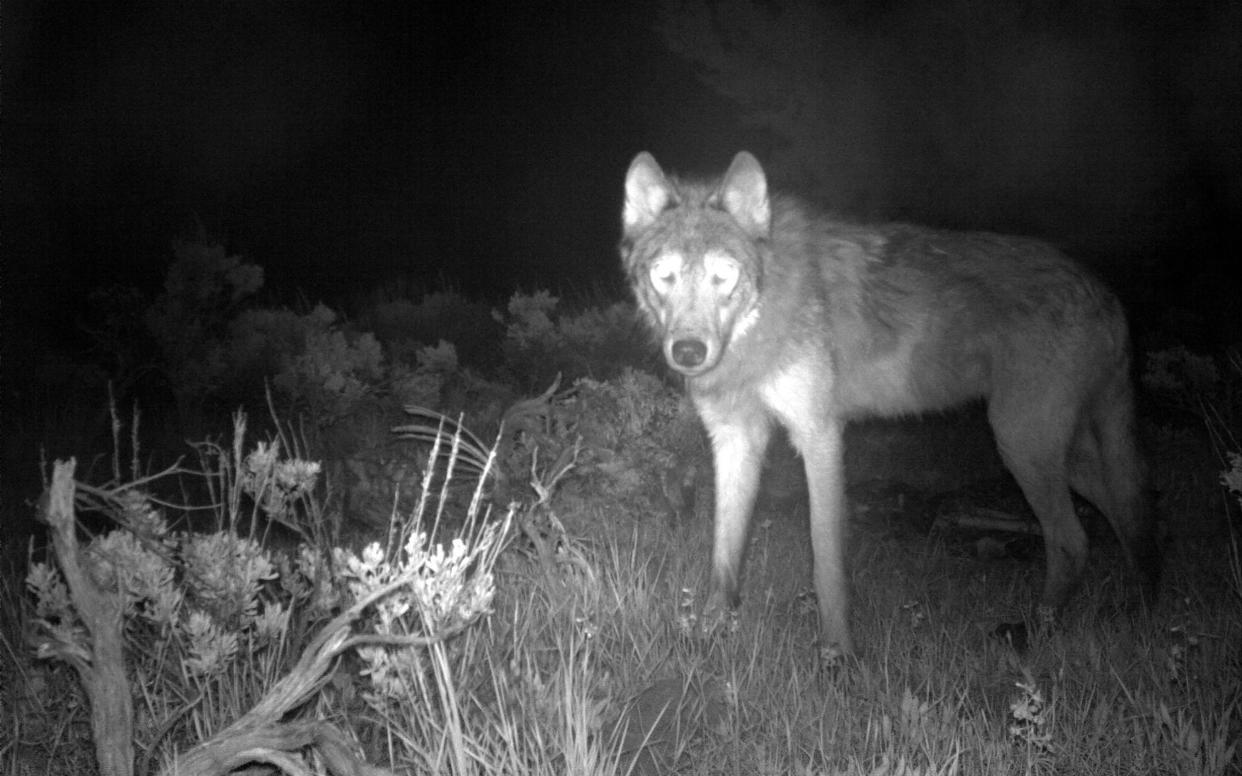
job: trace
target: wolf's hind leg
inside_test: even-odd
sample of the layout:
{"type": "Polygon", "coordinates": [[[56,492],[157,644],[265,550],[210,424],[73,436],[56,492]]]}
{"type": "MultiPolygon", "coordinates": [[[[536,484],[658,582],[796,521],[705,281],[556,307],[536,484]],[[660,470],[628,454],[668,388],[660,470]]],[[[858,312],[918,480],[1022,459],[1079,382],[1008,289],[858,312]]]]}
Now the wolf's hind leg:
{"type": "Polygon", "coordinates": [[[1146,476],[1135,433],[1131,389],[1128,382],[1093,400],[1085,412],[1075,437],[1070,460],[1071,483],[1075,490],[1094,505],[1108,520],[1120,542],[1128,565],[1137,578],[1139,592],[1145,605],[1154,603],[1160,570],[1160,557],[1151,502],[1146,490],[1146,476]]]}
{"type": "Polygon", "coordinates": [[[1087,562],[1088,538],[1073,508],[1067,466],[1076,413],[1066,413],[1062,404],[1045,395],[1043,406],[1033,405],[1031,395],[1026,395],[1011,401],[993,401],[989,408],[989,416],[1002,458],[1019,485],[1041,525],[1045,545],[1046,569],[1041,605],[1047,613],[1056,613],[1061,609],[1079,582],[1087,562]]]}

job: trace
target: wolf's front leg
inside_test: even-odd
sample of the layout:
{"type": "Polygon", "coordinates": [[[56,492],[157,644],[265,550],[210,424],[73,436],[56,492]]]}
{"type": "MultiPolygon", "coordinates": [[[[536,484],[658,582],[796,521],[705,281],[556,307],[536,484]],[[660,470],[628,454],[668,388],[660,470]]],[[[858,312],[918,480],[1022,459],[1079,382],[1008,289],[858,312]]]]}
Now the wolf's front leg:
{"type": "Polygon", "coordinates": [[[850,596],[846,552],[848,509],[845,496],[843,456],[843,422],[831,420],[807,433],[790,433],[805,460],[810,504],[810,526],[814,559],[814,579],[820,618],[821,650],[826,656],[833,657],[852,652],[854,648],[849,623],[850,596]]]}
{"type": "Polygon", "coordinates": [[[700,406],[701,415],[712,441],[714,455],[716,508],[715,513],[713,559],[713,587],[707,609],[708,614],[718,614],[739,604],[739,577],[746,544],[749,523],[758,489],[763,459],[771,433],[770,421],[762,411],[718,413],[707,407],[700,406]]]}

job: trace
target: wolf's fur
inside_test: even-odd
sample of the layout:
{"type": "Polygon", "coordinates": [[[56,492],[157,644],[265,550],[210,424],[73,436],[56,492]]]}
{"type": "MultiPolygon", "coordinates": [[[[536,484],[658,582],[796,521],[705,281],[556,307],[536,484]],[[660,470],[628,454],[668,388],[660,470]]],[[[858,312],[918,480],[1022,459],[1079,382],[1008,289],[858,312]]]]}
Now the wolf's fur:
{"type": "Polygon", "coordinates": [[[1056,612],[1077,584],[1087,559],[1087,538],[1071,504],[1071,487],[1103,511],[1120,538],[1128,560],[1154,586],[1158,559],[1135,438],[1127,327],[1119,302],[1102,284],[1053,247],[1035,240],[984,233],[955,233],[902,225],[860,227],[814,213],[794,199],[769,195],[765,174],[755,158],[742,151],[716,185],[689,183],[667,176],[647,152],[636,156],[626,177],[621,254],[640,308],[660,337],[667,364],[680,373],[713,442],[716,487],[712,605],[736,606],[741,562],[762,461],[774,419],[783,424],[805,461],[822,642],[827,649],[852,650],[846,560],[842,430],[848,419],[932,411],[983,396],[1001,454],[1041,522],[1048,555],[1041,604],[1056,612]]]}

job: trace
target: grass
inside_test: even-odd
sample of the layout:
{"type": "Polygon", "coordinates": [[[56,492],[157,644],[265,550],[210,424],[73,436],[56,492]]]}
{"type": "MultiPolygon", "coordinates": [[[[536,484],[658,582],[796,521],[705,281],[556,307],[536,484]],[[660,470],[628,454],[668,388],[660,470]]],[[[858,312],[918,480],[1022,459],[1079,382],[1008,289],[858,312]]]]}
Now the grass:
{"type": "MultiPolygon", "coordinates": [[[[748,602],[741,611],[736,632],[698,642],[681,637],[672,608],[684,586],[702,577],[707,542],[700,529],[664,545],[692,563],[667,561],[655,608],[621,606],[602,617],[624,624],[596,636],[601,652],[634,690],[665,674],[725,688],[727,713],[688,737],[671,767],[681,773],[1225,773],[1236,766],[1233,747],[1239,728],[1239,668],[1236,650],[1242,618],[1227,575],[1229,557],[1219,544],[1184,548],[1173,556],[1166,589],[1172,592],[1150,615],[1125,615],[1113,574],[1115,558],[1102,561],[1068,615],[1064,628],[1036,642],[1023,658],[988,636],[992,625],[1026,607],[1036,569],[1019,563],[984,564],[927,541],[856,530],[853,556],[858,640],[865,650],[856,662],[827,676],[818,671],[813,659],[814,611],[798,588],[808,580],[805,569],[789,567],[797,531],[771,527],[755,532],[748,572],[748,602]]],[[[629,567],[603,578],[620,580],[614,593],[624,600],[634,575],[629,567]]],[[[614,549],[604,557],[657,557],[614,549]]]]}
{"type": "MultiPolygon", "coordinates": [[[[1098,542],[1087,579],[1059,629],[1036,640],[1023,656],[991,637],[991,628],[1030,609],[1042,562],[981,561],[949,537],[920,535],[861,517],[852,524],[851,551],[858,658],[829,671],[815,662],[815,622],[804,506],[764,507],[757,513],[746,566],[745,601],[733,626],[704,636],[692,618],[704,599],[711,531],[705,520],[675,527],[616,503],[582,506],[573,514],[554,515],[566,528],[551,562],[515,544],[498,562],[492,615],[460,636],[425,649],[409,695],[396,702],[367,701],[371,686],[348,656],[311,706],[310,716],[336,721],[356,755],[408,773],[734,774],[1223,774],[1240,772],[1237,742],[1242,729],[1242,604],[1231,543],[1218,536],[1184,537],[1170,544],[1160,600],[1150,612],[1132,612],[1116,547],[1098,542]]],[[[85,773],[91,759],[86,700],[65,665],[32,659],[18,568],[4,574],[0,653],[0,774],[85,773]]],[[[139,761],[168,765],[172,752],[211,735],[237,717],[194,708],[195,731],[160,739],[150,734],[167,720],[139,719],[139,761]]],[[[272,666],[247,673],[256,683],[278,679],[272,666]]],[[[178,708],[186,699],[156,703],[148,699],[144,708],[178,708]]],[[[238,696],[260,696],[257,688],[239,688],[238,696]]]]}

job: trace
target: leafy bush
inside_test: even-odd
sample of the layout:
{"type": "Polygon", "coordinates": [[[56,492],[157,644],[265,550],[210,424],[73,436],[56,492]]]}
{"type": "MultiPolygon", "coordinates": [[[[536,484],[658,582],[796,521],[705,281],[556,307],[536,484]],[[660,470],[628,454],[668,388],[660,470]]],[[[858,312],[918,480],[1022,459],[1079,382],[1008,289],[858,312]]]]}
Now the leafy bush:
{"type": "MultiPolygon", "coordinates": [[[[1222,409],[1233,404],[1240,394],[1230,397],[1229,393],[1235,393],[1240,388],[1222,380],[1222,371],[1212,356],[1193,353],[1181,345],[1173,348],[1148,353],[1142,383],[1152,396],[1166,406],[1191,413],[1201,417],[1209,404],[1222,409]]],[[[1237,362],[1237,354],[1233,354],[1229,358],[1237,362]]]]}
{"type": "Polygon", "coordinates": [[[507,371],[520,389],[531,390],[550,384],[559,375],[568,382],[584,377],[606,380],[618,374],[628,365],[640,365],[649,360],[649,348],[645,347],[648,337],[635,317],[632,305],[617,303],[604,308],[590,308],[575,314],[558,313],[559,299],[543,290],[531,294],[515,293],[503,314],[496,312],[496,318],[505,325],[504,352],[507,371]]]}
{"type": "MultiPolygon", "coordinates": [[[[322,691],[341,654],[356,650],[356,672],[368,685],[357,697],[380,713],[407,709],[412,693],[455,712],[454,675],[436,670],[436,686],[448,694],[426,692],[431,665],[446,666],[443,642],[490,612],[495,588],[493,568],[506,540],[510,517],[491,522],[476,499],[463,533],[446,546],[433,544],[416,512],[408,523],[394,518],[387,548],[373,542],[361,553],[301,545],[292,553],[278,552],[239,532],[251,510],[286,524],[317,516],[319,464],[282,456],[279,442],[260,443],[243,455],[245,419],[238,415],[230,450],[208,443],[217,467],[205,473],[217,500],[203,506],[217,513],[221,528],[211,534],[170,530],[162,507],[148,489],[175,469],[134,482],[98,487],[73,482],[74,461],[58,461],[42,513],[53,531],[55,562],[32,563],[25,582],[36,603],[30,630],[39,656],[74,666],[90,699],[99,765],[107,776],[132,773],[134,738],[149,751],[188,741],[203,741],[171,760],[164,773],[218,773],[222,763],[301,757],[308,746],[340,764],[354,758],[342,735],[319,708],[305,722],[286,717],[309,701],[323,704],[322,691]],[[120,526],[79,546],[74,526],[77,504],[107,514],[120,526]]],[[[406,756],[435,747],[435,738],[416,742],[406,756]]],[[[432,471],[428,470],[419,511],[424,508],[432,471]]],[[[412,714],[429,724],[425,707],[412,714]]]]}
{"type": "Polygon", "coordinates": [[[650,374],[628,369],[611,381],[600,382],[585,378],[578,382],[572,408],[578,419],[577,429],[587,453],[581,469],[601,473],[604,478],[594,481],[605,497],[643,500],[677,518],[687,518],[694,505],[693,490],[710,469],[706,435],[692,409],[681,394],[650,374]]]}
{"type": "Polygon", "coordinates": [[[162,292],[145,314],[144,323],[160,349],[161,361],[183,419],[196,419],[207,399],[220,390],[230,371],[226,342],[227,328],[245,300],[258,291],[263,285],[263,268],[244,262],[240,256],[229,256],[223,246],[205,241],[174,241],[174,260],[169,267],[162,292]]]}
{"type": "Polygon", "coordinates": [[[500,343],[502,330],[492,316],[490,304],[469,299],[454,291],[439,291],[424,295],[417,302],[406,298],[382,299],[358,311],[356,322],[359,327],[372,332],[385,349],[391,362],[413,366],[420,349],[444,341],[453,343],[463,362],[484,374],[492,374],[502,358],[500,343]]]}

